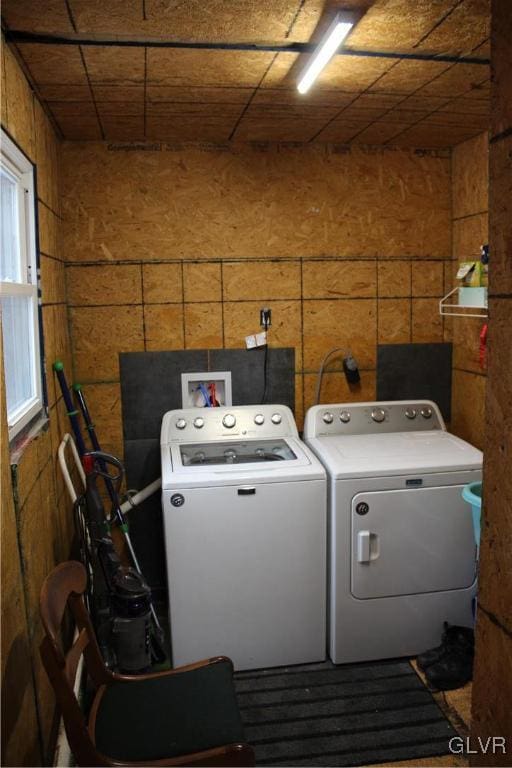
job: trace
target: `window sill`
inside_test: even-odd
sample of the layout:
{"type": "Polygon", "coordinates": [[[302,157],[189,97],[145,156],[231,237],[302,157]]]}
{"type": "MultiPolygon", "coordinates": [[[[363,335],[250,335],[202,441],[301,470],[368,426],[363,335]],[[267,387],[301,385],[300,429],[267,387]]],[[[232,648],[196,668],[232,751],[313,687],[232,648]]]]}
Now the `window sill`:
{"type": "Polygon", "coordinates": [[[26,450],[32,441],[38,438],[41,434],[49,429],[49,419],[43,410],[27,425],[27,427],[13,439],[10,445],[10,461],[11,465],[18,464],[26,450]]]}

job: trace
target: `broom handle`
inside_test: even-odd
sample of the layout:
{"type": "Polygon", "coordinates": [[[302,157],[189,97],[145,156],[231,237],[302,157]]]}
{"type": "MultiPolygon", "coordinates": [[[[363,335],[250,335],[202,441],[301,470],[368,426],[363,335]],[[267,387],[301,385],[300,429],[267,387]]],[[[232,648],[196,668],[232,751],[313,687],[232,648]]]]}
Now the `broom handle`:
{"type": "Polygon", "coordinates": [[[78,419],[78,412],[74,406],[66,379],[64,372],[64,366],[62,362],[58,360],[54,362],[53,367],[58,379],[69,418],[74,435],[76,444],[81,456],[87,451],[81,431],[78,419]]]}

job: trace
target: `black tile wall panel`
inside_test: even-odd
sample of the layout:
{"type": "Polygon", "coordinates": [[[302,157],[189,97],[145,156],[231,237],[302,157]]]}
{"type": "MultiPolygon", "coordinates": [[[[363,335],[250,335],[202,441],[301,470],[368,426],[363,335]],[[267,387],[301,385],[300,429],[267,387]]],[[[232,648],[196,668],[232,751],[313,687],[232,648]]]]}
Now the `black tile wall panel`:
{"type": "Polygon", "coordinates": [[[445,420],[449,421],[451,416],[452,349],[452,343],[410,344],[379,345],[377,349],[377,400],[430,399],[438,405],[445,420]]]}
{"type": "Polygon", "coordinates": [[[194,350],[186,351],[174,351],[121,353],[119,357],[124,440],[159,438],[162,416],[166,411],[181,408],[181,372],[199,372],[208,369],[208,351],[194,350]]]}
{"type": "MultiPolygon", "coordinates": [[[[167,411],[181,408],[181,372],[231,371],[232,379],[233,405],[261,403],[264,391],[265,349],[235,350],[198,350],[120,353],[120,370],[125,463],[128,488],[141,489],[160,476],[160,431],[163,414],[167,411]]],[[[166,590],[165,552],[160,491],[129,512],[131,536],[144,574],[153,590],[166,590]]],[[[295,361],[293,348],[277,349],[269,347],[267,361],[267,389],[265,402],[284,404],[294,409],[295,361]]]]}
{"type": "MultiPolygon", "coordinates": [[[[263,348],[249,350],[225,349],[210,351],[210,370],[231,371],[232,377],[232,393],[233,405],[257,404],[262,402],[265,389],[265,352],[263,348]]],[[[287,405],[293,412],[295,404],[295,384],[294,380],[295,360],[295,348],[269,348],[266,367],[267,373],[267,387],[264,402],[287,405]]]]}
{"type": "MultiPolygon", "coordinates": [[[[131,537],[143,573],[152,589],[162,590],[166,588],[165,555],[162,513],[161,508],[161,491],[159,490],[141,504],[130,510],[128,516],[131,537]]],[[[160,476],[160,439],[124,440],[124,457],[128,486],[130,488],[142,489],[160,476]]]]}

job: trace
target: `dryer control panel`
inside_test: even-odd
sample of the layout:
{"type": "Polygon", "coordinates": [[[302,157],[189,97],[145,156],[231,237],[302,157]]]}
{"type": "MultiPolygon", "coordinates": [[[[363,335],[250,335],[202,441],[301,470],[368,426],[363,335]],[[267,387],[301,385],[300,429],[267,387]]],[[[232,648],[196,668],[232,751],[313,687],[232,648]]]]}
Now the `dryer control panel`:
{"type": "Polygon", "coordinates": [[[401,432],[447,430],[438,407],[433,401],[422,401],[388,401],[338,404],[316,405],[309,409],[306,415],[304,430],[304,439],[332,435],[357,435],[401,432]]]}

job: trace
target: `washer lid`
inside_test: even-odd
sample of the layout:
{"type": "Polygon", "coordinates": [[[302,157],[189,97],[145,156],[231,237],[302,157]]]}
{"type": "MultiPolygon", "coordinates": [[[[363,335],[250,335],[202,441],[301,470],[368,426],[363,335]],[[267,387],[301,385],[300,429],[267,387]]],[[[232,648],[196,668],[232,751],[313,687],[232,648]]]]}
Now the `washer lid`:
{"type": "Polygon", "coordinates": [[[480,469],[482,465],[482,453],[468,443],[449,433],[436,430],[423,432],[403,432],[367,435],[327,436],[309,439],[308,443],[318,456],[330,474],[335,477],[344,478],[373,477],[386,475],[428,473],[470,469],[480,469]]]}
{"type": "Polygon", "coordinates": [[[199,444],[195,443],[161,445],[162,489],[181,487],[192,487],[262,483],[275,483],[302,480],[325,479],[325,471],[321,463],[310,448],[298,438],[274,438],[270,441],[263,440],[225,441],[199,444]]]}
{"type": "Polygon", "coordinates": [[[286,440],[279,438],[272,440],[254,440],[222,442],[209,442],[179,445],[179,451],[182,467],[218,466],[239,464],[258,464],[266,462],[287,461],[297,460],[297,455],[292,449],[286,440]]]}

